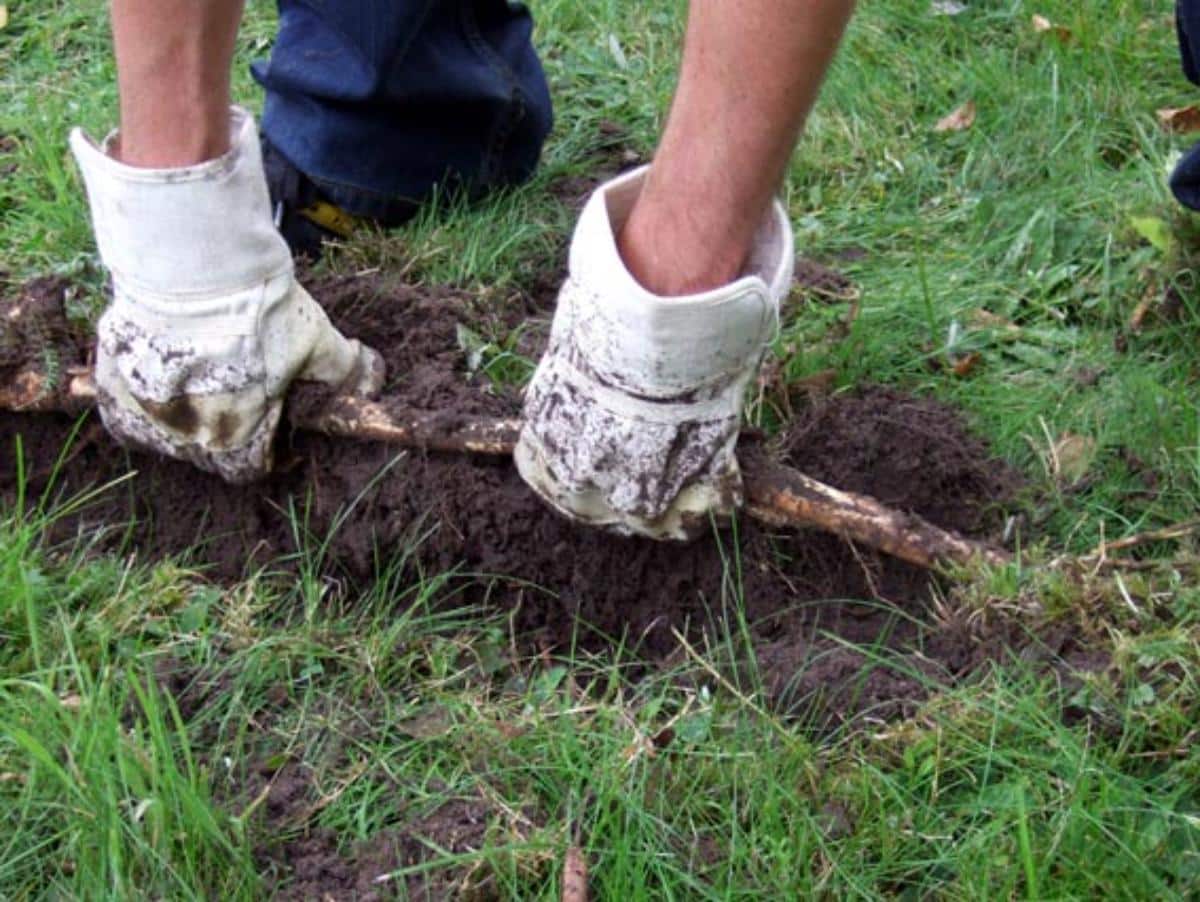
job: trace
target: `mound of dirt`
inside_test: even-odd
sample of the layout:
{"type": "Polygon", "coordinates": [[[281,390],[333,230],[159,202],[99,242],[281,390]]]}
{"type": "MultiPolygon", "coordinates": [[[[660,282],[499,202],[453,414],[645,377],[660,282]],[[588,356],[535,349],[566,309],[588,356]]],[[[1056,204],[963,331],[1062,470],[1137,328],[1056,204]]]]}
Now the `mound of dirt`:
{"type": "MultiPolygon", "coordinates": [[[[819,533],[776,533],[750,522],[686,546],[608,536],[569,524],[540,505],[507,461],[414,451],[298,433],[281,434],[275,475],[253,487],[231,487],[186,465],[117,448],[100,429],[85,429],[53,483],[54,464],[73,425],[66,417],[0,413],[0,500],[16,494],[16,434],[25,449],[28,497],[69,495],[135,473],[85,508],[57,521],[53,537],[63,542],[79,535],[145,558],[186,554],[216,580],[231,581],[297,554],[296,520],[312,542],[326,542],[322,566],[350,591],[376,578],[378,562],[413,547],[412,565],[432,574],[458,568],[458,603],[467,600],[510,611],[517,627],[540,647],[565,648],[577,641],[599,649],[621,637],[649,659],[663,659],[677,650],[673,628],[696,635],[741,601],[769,681],[780,699],[795,700],[862,677],[864,691],[841,697],[829,712],[838,718],[883,705],[889,715],[928,695],[924,675],[945,683],[966,674],[979,658],[957,640],[937,646],[929,629],[929,575],[923,571],[819,533]],[[830,637],[921,656],[918,671],[897,674],[825,646],[830,637]]],[[[988,513],[1005,504],[1019,480],[967,431],[957,415],[934,402],[870,387],[853,395],[830,398],[804,411],[780,441],[791,462],[814,476],[963,532],[984,535],[1000,521],[988,513]]],[[[362,278],[321,280],[310,286],[340,328],[379,347],[389,365],[388,399],[411,408],[509,417],[518,411],[517,398],[488,390],[467,376],[457,330],[473,302],[461,292],[362,278]]],[[[526,310],[543,302],[524,299],[526,310]]]]}

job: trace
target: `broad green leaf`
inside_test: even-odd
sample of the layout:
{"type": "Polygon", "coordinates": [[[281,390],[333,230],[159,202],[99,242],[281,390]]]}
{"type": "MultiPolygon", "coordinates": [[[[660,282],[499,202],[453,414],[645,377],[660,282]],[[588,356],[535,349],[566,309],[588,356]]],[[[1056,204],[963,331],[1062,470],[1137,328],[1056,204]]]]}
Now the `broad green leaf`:
{"type": "Polygon", "coordinates": [[[1162,219],[1155,217],[1133,217],[1130,222],[1137,233],[1144,239],[1163,254],[1169,253],[1173,247],[1174,241],[1169,225],[1162,219]]]}

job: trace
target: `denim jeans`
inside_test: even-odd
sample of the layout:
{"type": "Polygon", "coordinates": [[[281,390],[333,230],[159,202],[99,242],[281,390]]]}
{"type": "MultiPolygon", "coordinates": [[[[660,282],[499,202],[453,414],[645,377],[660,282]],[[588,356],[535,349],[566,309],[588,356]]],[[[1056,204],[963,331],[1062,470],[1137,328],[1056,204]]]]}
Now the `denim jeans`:
{"type": "MultiPolygon", "coordinates": [[[[1176,21],[1184,74],[1194,84],[1200,85],[1200,0],[1176,0],[1176,21]]],[[[1170,179],[1170,186],[1176,197],[1182,204],[1194,210],[1200,210],[1200,146],[1192,148],[1177,165],[1170,179]]]]}
{"type": "Polygon", "coordinates": [[[523,4],[501,0],[278,0],[281,27],[269,61],[255,63],[251,71],[267,93],[261,128],[267,140],[333,202],[353,214],[375,218],[387,224],[403,220],[438,187],[479,192],[525,180],[533,172],[552,121],[550,97],[541,65],[531,43],[532,19],[523,4]]]}

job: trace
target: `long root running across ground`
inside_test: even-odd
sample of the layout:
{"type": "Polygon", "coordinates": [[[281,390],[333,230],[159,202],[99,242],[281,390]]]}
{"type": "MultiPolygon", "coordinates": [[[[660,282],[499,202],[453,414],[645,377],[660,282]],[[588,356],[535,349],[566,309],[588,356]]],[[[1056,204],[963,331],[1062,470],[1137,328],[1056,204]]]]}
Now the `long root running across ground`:
{"type": "MultiPolygon", "coordinates": [[[[651,659],[677,651],[672,629],[696,632],[743,611],[780,697],[798,698],[822,688],[798,676],[815,654],[838,671],[864,667],[856,654],[830,646],[830,635],[852,642],[876,642],[921,657],[915,676],[873,672],[851,707],[883,706],[898,713],[927,693],[928,680],[954,680],[987,655],[956,636],[928,631],[930,574],[924,569],[818,530],[783,530],[748,520],[687,546],[608,536],[573,526],[540,505],[505,458],[411,449],[297,431],[282,436],[277,473],[253,488],[231,487],[184,464],[119,449],[97,430],[58,473],[51,468],[76,421],[64,415],[2,413],[0,433],[21,437],[29,495],[67,496],[84,488],[137,474],[55,525],[59,538],[108,531],[113,544],[130,541],[142,556],[187,555],[215,579],[233,581],[265,565],[298,559],[298,541],[323,545],[323,570],[348,589],[375,580],[381,561],[405,548],[426,572],[457,571],[457,598],[510,609],[516,629],[542,647],[603,646],[621,637],[651,659]]],[[[935,403],[880,389],[866,389],[854,395],[831,398],[804,411],[779,439],[785,462],[864,494],[882,497],[895,511],[931,517],[950,530],[984,537],[999,524],[995,512],[1018,484],[1015,475],[966,432],[957,416],[935,403]]],[[[516,398],[467,375],[459,330],[469,300],[458,292],[358,280],[325,280],[313,287],[339,327],[383,349],[392,375],[380,411],[423,412],[445,430],[469,421],[511,419],[519,412],[516,398]]],[[[0,446],[0,494],[15,494],[15,441],[0,446]]],[[[299,399],[319,410],[320,399],[299,399]]]]}

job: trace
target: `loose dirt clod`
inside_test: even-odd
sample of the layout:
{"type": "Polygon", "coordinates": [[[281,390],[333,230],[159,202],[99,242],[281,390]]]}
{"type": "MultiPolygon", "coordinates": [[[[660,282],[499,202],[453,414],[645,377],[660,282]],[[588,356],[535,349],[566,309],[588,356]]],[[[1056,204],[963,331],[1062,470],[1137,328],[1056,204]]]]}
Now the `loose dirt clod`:
{"type": "MultiPolygon", "coordinates": [[[[64,542],[83,535],[98,546],[135,550],[143,557],[186,554],[215,579],[236,580],[266,564],[287,568],[298,552],[296,522],[309,547],[324,541],[322,565],[334,584],[352,592],[377,578],[379,562],[410,548],[413,573],[455,572],[456,603],[474,602],[509,611],[516,630],[541,646],[606,648],[617,638],[648,659],[665,659],[678,648],[671,629],[694,635],[742,610],[762,658],[791,708],[804,703],[805,678],[834,639],[902,650],[923,647],[933,681],[955,681],[979,662],[973,650],[948,643],[932,656],[928,573],[817,531],[783,533],[747,522],[684,547],[610,536],[572,526],[541,506],[505,460],[408,450],[300,433],[282,435],[276,474],[253,488],[231,487],[184,464],[119,449],[100,434],[51,482],[51,468],[74,422],[65,416],[0,413],[0,498],[14,497],[16,435],[20,434],[31,480],[25,495],[64,497],[136,470],[137,476],[54,524],[52,538],[64,542]]],[[[887,390],[867,389],[854,396],[831,398],[804,411],[782,440],[790,463],[842,489],[873,495],[897,510],[918,514],[949,528],[984,537],[1000,520],[988,512],[1008,499],[1017,481],[943,406],[887,390]]],[[[422,289],[361,278],[323,281],[310,286],[340,328],[379,347],[390,366],[389,402],[410,409],[502,418],[516,414],[517,399],[468,379],[455,329],[468,310],[466,296],[447,289],[422,289]]],[[[829,715],[845,718],[901,695],[906,702],[925,697],[930,687],[905,679],[869,693],[839,697],[829,715]]],[[[857,663],[870,680],[887,671],[857,663]]]]}
{"type": "Polygon", "coordinates": [[[54,369],[61,357],[69,361],[79,361],[86,345],[86,337],[68,324],[65,310],[66,296],[72,286],[68,279],[56,276],[35,279],[23,285],[15,296],[0,303],[0,385],[7,383],[17,371],[31,365],[41,370],[54,369]]]}

